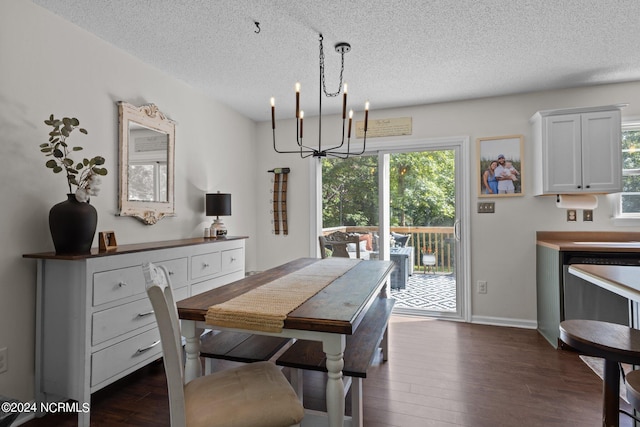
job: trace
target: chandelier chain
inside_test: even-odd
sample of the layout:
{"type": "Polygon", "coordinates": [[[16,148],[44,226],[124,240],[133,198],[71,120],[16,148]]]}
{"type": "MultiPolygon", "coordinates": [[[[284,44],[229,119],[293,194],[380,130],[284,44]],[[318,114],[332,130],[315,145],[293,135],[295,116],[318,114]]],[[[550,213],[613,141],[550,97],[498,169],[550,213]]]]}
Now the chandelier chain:
{"type": "Polygon", "coordinates": [[[323,37],[321,33],[319,38],[320,48],[320,58],[319,56],[320,64],[320,68],[322,84],[322,88],[324,93],[327,97],[336,97],[341,93],[342,89],[343,80],[344,62],[344,52],[341,53],[341,66],[339,83],[338,92],[328,92],[326,88],[325,77],[324,57],[323,42],[323,37]]]}

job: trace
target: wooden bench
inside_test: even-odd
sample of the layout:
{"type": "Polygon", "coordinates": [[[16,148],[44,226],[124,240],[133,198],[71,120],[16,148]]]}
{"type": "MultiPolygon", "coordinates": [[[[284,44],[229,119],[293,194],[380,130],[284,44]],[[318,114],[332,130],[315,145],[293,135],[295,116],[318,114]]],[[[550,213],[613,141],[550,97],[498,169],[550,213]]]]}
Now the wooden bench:
{"type": "MultiPolygon", "coordinates": [[[[346,383],[346,388],[351,387],[352,405],[352,426],[362,426],[362,379],[366,378],[368,369],[372,364],[382,346],[382,360],[387,361],[387,326],[395,301],[389,298],[380,297],[373,304],[353,335],[347,335],[345,351],[343,357],[344,362],[343,375],[349,379],[346,383]]],[[[292,368],[292,382],[300,398],[302,399],[302,370],[308,370],[326,372],[326,358],[320,341],[298,340],[276,359],[276,365],[292,368]]]]}
{"type": "Polygon", "coordinates": [[[212,371],[212,359],[218,359],[246,363],[251,363],[261,361],[267,361],[271,359],[286,345],[291,341],[289,338],[283,338],[228,331],[211,331],[201,336],[200,347],[200,356],[206,358],[205,369],[205,374],[210,374],[212,371]]]}

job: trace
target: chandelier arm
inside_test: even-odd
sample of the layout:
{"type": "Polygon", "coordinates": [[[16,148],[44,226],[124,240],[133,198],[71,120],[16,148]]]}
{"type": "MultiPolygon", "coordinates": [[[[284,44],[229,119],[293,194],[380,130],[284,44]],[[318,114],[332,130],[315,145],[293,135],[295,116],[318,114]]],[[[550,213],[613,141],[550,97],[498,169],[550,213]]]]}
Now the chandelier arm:
{"type": "MultiPolygon", "coordinates": [[[[346,119],[343,118],[342,133],[342,139],[340,144],[329,148],[324,149],[323,151],[327,152],[337,150],[343,147],[345,140],[345,127],[346,119]]],[[[348,144],[347,145],[347,151],[349,151],[348,144]]]]}
{"type": "Polygon", "coordinates": [[[365,130],[364,134],[363,143],[361,151],[356,153],[350,151],[350,139],[347,140],[347,152],[335,152],[330,149],[325,150],[326,154],[330,156],[345,159],[351,156],[362,155],[366,150],[366,136],[367,132],[365,130]]]}
{"type": "Polygon", "coordinates": [[[310,147],[305,145],[301,145],[302,146],[300,147],[305,149],[309,152],[317,152],[318,150],[312,147],[310,147]]]}
{"type": "MultiPolygon", "coordinates": [[[[275,130],[273,130],[273,147],[275,152],[283,154],[289,154],[308,153],[308,152],[313,153],[314,151],[310,149],[308,150],[303,151],[302,148],[299,150],[278,150],[276,146],[275,130]]],[[[306,147],[304,148],[308,148],[310,147],[306,147]]]]}

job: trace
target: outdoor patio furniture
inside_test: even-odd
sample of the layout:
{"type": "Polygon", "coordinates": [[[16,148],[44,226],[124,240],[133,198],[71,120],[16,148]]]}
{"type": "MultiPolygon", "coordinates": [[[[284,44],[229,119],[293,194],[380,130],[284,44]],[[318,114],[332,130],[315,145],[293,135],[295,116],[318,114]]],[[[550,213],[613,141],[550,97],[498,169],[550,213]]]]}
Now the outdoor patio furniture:
{"type": "Polygon", "coordinates": [[[337,231],[326,236],[319,236],[320,252],[322,260],[328,257],[327,248],[330,248],[332,257],[344,257],[349,258],[348,244],[354,244],[356,258],[360,259],[360,240],[358,235],[350,235],[343,232],[337,231]]]}
{"type": "Polygon", "coordinates": [[[407,247],[411,238],[411,234],[401,234],[393,232],[390,233],[393,238],[397,247],[407,247]]]}
{"type": "Polygon", "coordinates": [[[413,247],[395,248],[391,248],[390,253],[390,260],[396,264],[396,268],[392,271],[391,278],[391,288],[396,289],[405,289],[409,274],[412,274],[413,258],[413,247]]]}

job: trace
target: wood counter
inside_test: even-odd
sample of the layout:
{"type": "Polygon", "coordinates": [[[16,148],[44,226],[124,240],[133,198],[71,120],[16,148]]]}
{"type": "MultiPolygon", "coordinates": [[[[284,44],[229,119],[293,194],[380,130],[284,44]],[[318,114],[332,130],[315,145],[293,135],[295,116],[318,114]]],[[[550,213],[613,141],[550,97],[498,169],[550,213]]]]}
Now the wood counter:
{"type": "Polygon", "coordinates": [[[613,253],[618,252],[636,252],[640,253],[640,232],[561,232],[539,231],[536,233],[537,245],[544,246],[558,251],[583,252],[609,252],[613,253]]]}

